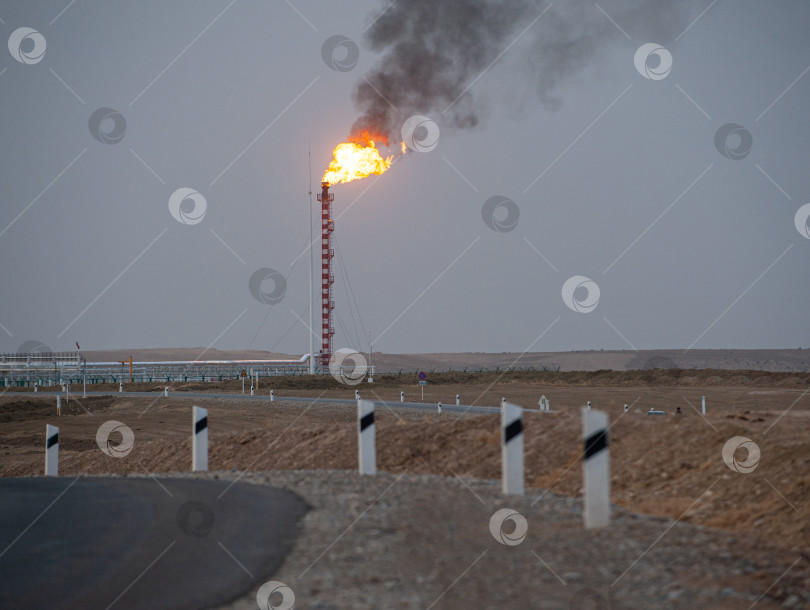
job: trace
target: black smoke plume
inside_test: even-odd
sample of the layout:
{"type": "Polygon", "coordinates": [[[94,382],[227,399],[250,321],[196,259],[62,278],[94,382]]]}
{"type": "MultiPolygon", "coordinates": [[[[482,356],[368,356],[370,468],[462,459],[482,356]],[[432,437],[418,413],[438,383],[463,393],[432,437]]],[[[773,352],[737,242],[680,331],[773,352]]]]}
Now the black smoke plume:
{"type": "Polygon", "coordinates": [[[502,57],[518,67],[542,104],[552,107],[561,103],[554,93],[565,78],[583,68],[608,44],[624,44],[628,50],[628,63],[632,66],[632,52],[645,42],[669,43],[686,28],[698,0],[602,0],[598,8],[592,0],[567,0],[553,3],[536,0],[397,0],[375,19],[365,34],[370,50],[381,55],[380,61],[357,84],[352,97],[361,114],[352,127],[351,136],[360,140],[364,131],[381,136],[386,144],[398,141],[403,120],[415,114],[427,115],[444,127],[469,128],[479,124],[481,110],[474,93],[476,80],[488,69],[497,69],[502,57]],[[616,22],[632,39],[627,39],[610,19],[616,22]]]}

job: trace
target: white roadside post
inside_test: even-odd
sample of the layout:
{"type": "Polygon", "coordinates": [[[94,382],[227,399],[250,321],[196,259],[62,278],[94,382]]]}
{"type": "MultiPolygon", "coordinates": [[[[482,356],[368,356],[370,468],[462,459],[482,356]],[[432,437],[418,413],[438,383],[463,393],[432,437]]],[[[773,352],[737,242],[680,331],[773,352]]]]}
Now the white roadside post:
{"type": "Polygon", "coordinates": [[[57,416],[61,416],[61,394],[58,393],[57,396],[56,408],[57,412],[57,416]]]}
{"type": "Polygon", "coordinates": [[[356,400],[360,400],[360,397],[359,390],[356,389],[355,392],[355,398],[356,400]]]}
{"type": "Polygon", "coordinates": [[[501,410],[505,409],[506,401],[505,397],[502,397],[501,402],[501,410]]]}
{"type": "Polygon", "coordinates": [[[192,458],[192,471],[208,471],[208,425],[207,410],[197,406],[193,406],[193,435],[192,458]]]}
{"type": "Polygon", "coordinates": [[[437,407],[438,405],[438,414],[441,414],[442,410],[442,404],[439,400],[437,407]]]}
{"type": "Polygon", "coordinates": [[[243,377],[241,378],[242,384],[242,394],[246,393],[245,392],[245,377],[243,377]]]}
{"type": "Polygon", "coordinates": [[[590,410],[591,408],[591,401],[587,401],[587,409],[590,410]]]}
{"type": "Polygon", "coordinates": [[[706,413],[706,399],[705,395],[703,396],[702,397],[702,414],[705,415],[706,413]]]}
{"type": "Polygon", "coordinates": [[[253,396],[255,395],[255,389],[253,385],[251,385],[250,390],[250,395],[253,396]]]}
{"type": "Polygon", "coordinates": [[[610,516],[610,484],[608,438],[608,416],[606,412],[583,409],[583,429],[584,449],[583,474],[585,491],[584,496],[584,524],[587,529],[608,527],[610,516]]]}
{"type": "Polygon", "coordinates": [[[123,384],[121,380],[119,380],[119,393],[122,393],[123,391],[123,384]]]}
{"type": "Polygon", "coordinates": [[[164,397],[168,397],[169,393],[169,388],[170,387],[166,386],[164,388],[164,397]]]}
{"type": "Polygon", "coordinates": [[[255,388],[258,389],[259,387],[259,374],[257,370],[254,374],[255,376],[255,388]]]}
{"type": "Polygon", "coordinates": [[[460,395],[458,394],[456,394],[456,404],[457,406],[460,405],[460,395]]]}
{"type": "Polygon", "coordinates": [[[46,424],[46,447],[45,470],[45,476],[58,476],[58,458],[59,440],[58,436],[59,428],[50,424],[46,424]]]}
{"type": "Polygon", "coordinates": [[[403,403],[404,403],[404,391],[401,391],[400,394],[400,402],[403,403]]]}
{"type": "Polygon", "coordinates": [[[363,400],[358,400],[358,445],[359,473],[362,474],[372,475],[376,474],[375,426],[374,419],[374,402],[363,400]]]}
{"type": "Polygon", "coordinates": [[[523,495],[525,490],[524,485],[524,449],[522,415],[522,407],[504,401],[501,414],[502,458],[502,488],[504,494],[510,494],[523,495]]]}
{"type": "Polygon", "coordinates": [[[85,398],[87,397],[86,392],[86,373],[83,377],[83,398],[85,398]]]}
{"type": "Polygon", "coordinates": [[[37,393],[38,391],[38,382],[35,381],[34,388],[34,392],[37,393]]]}
{"type": "Polygon", "coordinates": [[[272,388],[270,391],[270,401],[273,402],[274,402],[274,391],[272,388]]]}
{"type": "Polygon", "coordinates": [[[69,385],[69,381],[66,386],[66,403],[69,403],[70,383],[69,385]]]}
{"type": "Polygon", "coordinates": [[[628,404],[625,403],[624,406],[624,412],[628,412],[629,411],[629,407],[628,404]]]}

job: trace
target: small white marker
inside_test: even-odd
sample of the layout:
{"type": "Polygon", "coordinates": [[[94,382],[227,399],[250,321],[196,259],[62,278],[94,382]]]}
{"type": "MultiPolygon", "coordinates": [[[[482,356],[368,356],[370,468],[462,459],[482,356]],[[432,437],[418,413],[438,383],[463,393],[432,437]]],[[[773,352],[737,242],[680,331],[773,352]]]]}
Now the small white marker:
{"type": "Polygon", "coordinates": [[[168,397],[169,393],[169,388],[170,387],[166,386],[164,388],[164,397],[168,397]]]}
{"type": "Polygon", "coordinates": [[[122,393],[123,391],[123,385],[122,381],[119,381],[119,393],[122,393]]]}
{"type": "Polygon", "coordinates": [[[456,394],[456,404],[457,406],[460,405],[460,395],[458,394],[456,394]]]}
{"type": "Polygon", "coordinates": [[[274,402],[274,391],[272,388],[270,391],[270,398],[271,402],[274,402]]]}
{"type": "Polygon", "coordinates": [[[608,417],[606,412],[583,409],[583,433],[584,447],[583,474],[585,491],[584,496],[584,523],[586,528],[599,528],[608,526],[610,516],[610,484],[608,440],[608,417]]]}
{"type": "Polygon", "coordinates": [[[404,403],[404,391],[401,391],[400,394],[400,402],[403,403],[404,403]]]}
{"type": "Polygon", "coordinates": [[[50,424],[46,424],[46,447],[45,470],[45,476],[58,476],[58,470],[59,428],[50,424]]]}
{"type": "Polygon", "coordinates": [[[355,390],[355,399],[358,400],[360,399],[360,395],[359,390],[355,390]]]}
{"type": "Polygon", "coordinates": [[[359,474],[376,475],[375,423],[374,422],[374,402],[363,400],[358,400],[358,450],[359,474]]]}
{"type": "Polygon", "coordinates": [[[522,416],[522,408],[516,405],[503,401],[501,424],[502,450],[502,488],[504,494],[510,494],[523,495],[525,491],[524,474],[524,450],[522,416]]]}
{"type": "Polygon", "coordinates": [[[439,401],[437,406],[438,408],[438,414],[441,414],[442,410],[442,403],[440,402],[439,401]]]}
{"type": "Polygon", "coordinates": [[[197,406],[193,406],[193,418],[192,471],[208,471],[208,423],[207,410],[197,406]]]}
{"type": "Polygon", "coordinates": [[[61,394],[57,394],[57,400],[56,404],[57,416],[61,416],[61,394]]]}
{"type": "Polygon", "coordinates": [[[705,395],[703,396],[702,397],[702,414],[705,415],[706,413],[706,399],[705,395]]]}

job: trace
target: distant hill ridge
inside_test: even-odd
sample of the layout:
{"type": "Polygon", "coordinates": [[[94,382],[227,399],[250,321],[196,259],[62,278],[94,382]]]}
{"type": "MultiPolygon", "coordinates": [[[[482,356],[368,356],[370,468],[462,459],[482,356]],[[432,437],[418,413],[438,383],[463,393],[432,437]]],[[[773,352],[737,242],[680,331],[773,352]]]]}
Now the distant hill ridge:
{"type": "MultiPolygon", "coordinates": [[[[810,372],[810,349],[719,349],[715,350],[698,350],[588,351],[513,353],[485,353],[479,352],[451,353],[401,354],[373,353],[372,362],[378,371],[388,371],[420,369],[431,370],[475,370],[514,367],[571,371],[664,369],[669,368],[696,369],[755,370],[781,372],[810,372]]],[[[255,350],[244,351],[197,348],[158,348],[150,349],[82,351],[88,362],[125,360],[132,356],[135,361],[267,359],[298,359],[302,354],[286,354],[255,350]]]]}

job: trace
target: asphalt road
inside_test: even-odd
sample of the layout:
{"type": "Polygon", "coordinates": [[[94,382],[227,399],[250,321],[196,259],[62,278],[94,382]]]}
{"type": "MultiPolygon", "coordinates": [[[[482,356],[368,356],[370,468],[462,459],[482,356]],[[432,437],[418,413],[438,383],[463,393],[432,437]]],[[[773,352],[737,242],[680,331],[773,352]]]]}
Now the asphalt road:
{"type": "MultiPolygon", "coordinates": [[[[214,399],[219,400],[239,400],[263,402],[270,402],[270,395],[257,395],[224,393],[169,392],[169,397],[180,398],[188,398],[198,400],[214,399]]],[[[450,412],[472,414],[492,414],[501,412],[500,407],[447,404],[442,404],[442,412],[450,412]]],[[[327,404],[348,404],[355,405],[357,401],[353,399],[296,397],[274,395],[274,400],[282,402],[298,402],[314,404],[320,403],[327,404]]],[[[436,403],[387,401],[373,400],[377,406],[385,406],[391,408],[405,408],[436,412],[438,407],[436,403]]],[[[86,391],[87,396],[155,397],[159,398],[164,396],[164,392],[110,392],[86,391]]],[[[7,394],[31,396],[32,392],[5,392],[7,394]]],[[[56,396],[58,392],[46,392],[40,391],[36,395],[56,396]]],[[[527,411],[538,411],[534,409],[523,409],[527,411]]],[[[78,397],[81,393],[74,394],[78,397]]]]}
{"type": "Polygon", "coordinates": [[[224,604],[265,582],[281,565],[297,535],[297,522],[309,508],[298,496],[286,490],[229,482],[171,478],[46,478],[0,479],[0,608],[144,608],[157,609],[209,607],[224,604]]]}

